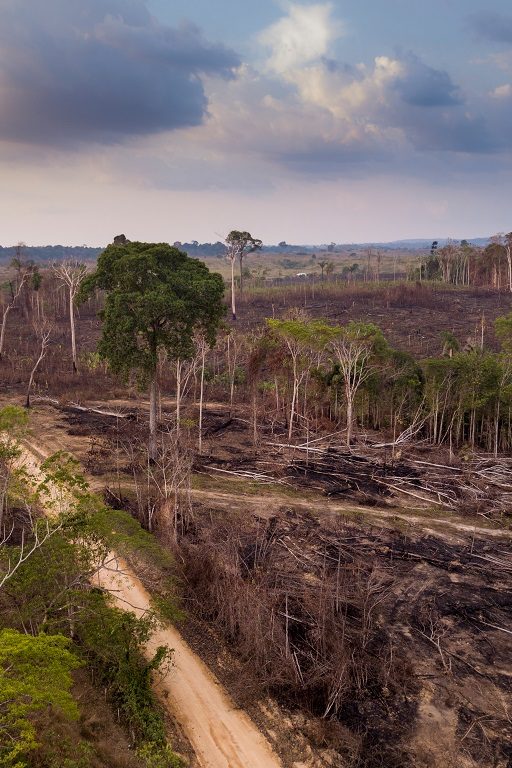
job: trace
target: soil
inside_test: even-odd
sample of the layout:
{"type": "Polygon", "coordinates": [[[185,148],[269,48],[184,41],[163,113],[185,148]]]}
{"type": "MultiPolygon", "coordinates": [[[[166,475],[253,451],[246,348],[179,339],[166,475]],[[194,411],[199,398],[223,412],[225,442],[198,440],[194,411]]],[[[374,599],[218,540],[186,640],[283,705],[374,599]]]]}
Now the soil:
{"type": "MultiPolygon", "coordinates": [[[[282,768],[282,764],[264,737],[243,710],[238,709],[209,669],[191,649],[176,629],[170,626],[164,626],[153,634],[147,646],[148,657],[152,658],[159,646],[167,646],[173,649],[173,664],[169,672],[155,681],[155,688],[160,698],[186,734],[194,751],[197,764],[203,768],[282,768]]],[[[118,559],[118,572],[108,570],[99,573],[98,584],[113,594],[115,601],[120,608],[131,611],[139,617],[151,609],[151,598],[140,582],[130,570],[125,562],[118,559]]]]}

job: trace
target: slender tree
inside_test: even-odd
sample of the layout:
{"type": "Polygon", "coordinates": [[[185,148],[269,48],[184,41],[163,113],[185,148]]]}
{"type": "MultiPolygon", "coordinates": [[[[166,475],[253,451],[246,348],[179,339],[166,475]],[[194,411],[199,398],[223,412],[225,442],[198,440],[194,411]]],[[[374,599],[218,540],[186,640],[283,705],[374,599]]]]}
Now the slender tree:
{"type": "Polygon", "coordinates": [[[299,399],[299,393],[302,383],[315,362],[315,351],[324,349],[326,345],[337,334],[337,329],[330,326],[321,320],[311,320],[300,318],[292,318],[283,320],[267,319],[267,324],[273,333],[283,342],[291,363],[292,381],[292,394],[288,427],[288,440],[291,441],[299,399]]]}
{"type": "MultiPolygon", "coordinates": [[[[27,283],[29,279],[34,272],[34,265],[31,263],[26,263],[22,261],[21,255],[18,255],[13,259],[12,264],[16,269],[16,279],[8,281],[8,287],[10,296],[5,306],[0,327],[0,359],[2,358],[4,346],[7,320],[10,313],[17,305],[24,287],[27,283]]],[[[21,244],[18,248],[20,250],[21,244]]]]}
{"type": "Polygon", "coordinates": [[[235,287],[234,268],[235,262],[238,258],[240,267],[240,290],[243,291],[243,260],[246,255],[262,248],[262,241],[253,237],[248,231],[242,231],[232,230],[226,238],[227,251],[227,255],[231,263],[231,297],[232,319],[236,321],[236,310],[235,287]]]}
{"type": "Polygon", "coordinates": [[[348,325],[340,329],[338,337],[330,343],[330,347],[335,361],[339,366],[343,378],[343,382],[347,413],[346,418],[347,424],[346,445],[350,448],[354,425],[354,404],[357,393],[361,387],[369,378],[375,370],[371,360],[386,347],[385,340],[379,328],[375,324],[351,321],[348,325]]]}
{"type": "Polygon", "coordinates": [[[108,361],[112,370],[126,378],[133,372],[137,373],[140,384],[149,388],[150,398],[150,454],[153,459],[156,453],[157,399],[157,369],[159,356],[163,355],[173,361],[190,359],[194,352],[194,333],[203,332],[209,343],[213,343],[224,308],[223,302],[224,284],[221,276],[210,272],[204,263],[165,243],[129,242],[117,245],[109,245],[98,258],[96,271],[85,279],[80,295],[81,301],[98,288],[106,291],[105,308],[101,314],[103,322],[101,338],[98,349],[101,356],[108,361]]]}
{"type": "Polygon", "coordinates": [[[510,292],[512,292],[512,232],[510,232],[504,236],[504,245],[507,263],[508,279],[508,287],[510,292]]]}
{"type": "Polygon", "coordinates": [[[30,374],[29,381],[27,388],[25,407],[30,409],[30,396],[36,372],[47,353],[48,348],[52,331],[51,325],[46,322],[43,322],[35,326],[36,333],[39,343],[39,353],[30,374]]]}
{"type": "Polygon", "coordinates": [[[66,286],[68,293],[72,356],[72,362],[73,372],[77,373],[77,357],[76,340],[74,311],[75,299],[86,274],[86,268],[85,264],[74,261],[66,261],[53,264],[52,269],[58,280],[66,286]]]}
{"type": "Polygon", "coordinates": [[[324,278],[324,274],[330,262],[326,259],[321,259],[323,260],[318,261],[318,265],[321,271],[321,279],[323,283],[324,278]]]}

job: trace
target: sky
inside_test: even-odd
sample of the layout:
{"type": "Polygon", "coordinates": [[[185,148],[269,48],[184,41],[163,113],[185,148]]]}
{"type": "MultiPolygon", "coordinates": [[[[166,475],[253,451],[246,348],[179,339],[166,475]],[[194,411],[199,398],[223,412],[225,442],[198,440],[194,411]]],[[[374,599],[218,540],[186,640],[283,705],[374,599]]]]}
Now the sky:
{"type": "Polygon", "coordinates": [[[297,2],[283,0],[47,0],[0,0],[0,243],[104,245],[123,232],[133,241],[222,241],[231,229],[247,230],[267,243],[377,242],[407,238],[478,237],[512,229],[512,9],[508,0],[335,0],[331,2],[297,2]]]}

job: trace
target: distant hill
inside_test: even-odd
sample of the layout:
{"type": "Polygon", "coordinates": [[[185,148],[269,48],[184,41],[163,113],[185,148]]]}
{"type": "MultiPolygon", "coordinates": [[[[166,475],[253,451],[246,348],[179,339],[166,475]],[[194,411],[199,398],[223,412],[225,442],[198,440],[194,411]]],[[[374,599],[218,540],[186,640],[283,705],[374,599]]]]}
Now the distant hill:
{"type": "MultiPolygon", "coordinates": [[[[359,244],[354,247],[359,248],[372,246],[393,249],[421,250],[426,248],[430,248],[433,241],[436,239],[440,248],[450,242],[460,242],[461,239],[447,238],[433,238],[431,239],[408,239],[385,242],[380,242],[359,244]]],[[[479,237],[477,238],[465,238],[470,244],[479,247],[484,247],[489,243],[490,237],[479,237]]]]}

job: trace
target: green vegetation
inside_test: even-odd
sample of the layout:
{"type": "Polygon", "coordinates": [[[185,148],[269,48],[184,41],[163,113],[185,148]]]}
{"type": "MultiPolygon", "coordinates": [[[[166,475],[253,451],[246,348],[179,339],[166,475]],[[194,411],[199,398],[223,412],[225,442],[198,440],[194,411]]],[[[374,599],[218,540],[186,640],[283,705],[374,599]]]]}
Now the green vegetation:
{"type": "Polygon", "coordinates": [[[78,709],[70,693],[72,681],[71,671],[79,665],[78,658],[69,650],[70,640],[60,635],[27,635],[11,629],[2,629],[0,633],[0,766],[7,768],[21,768],[25,765],[24,758],[37,747],[36,729],[29,716],[48,706],[54,707],[68,718],[78,718],[78,709]]]}
{"type": "Polygon", "coordinates": [[[224,284],[220,275],[210,273],[205,264],[164,243],[157,244],[134,242],[108,246],[98,259],[96,270],[84,280],[79,298],[83,300],[98,288],[106,292],[105,308],[102,312],[102,335],[98,348],[101,357],[109,362],[111,369],[126,379],[135,371],[142,386],[149,385],[151,402],[150,437],[154,455],[156,434],[157,372],[159,360],[163,355],[170,360],[190,359],[194,351],[194,333],[201,332],[210,344],[214,342],[217,329],[224,310],[223,300],[224,284]]]}
{"type": "MultiPolygon", "coordinates": [[[[108,509],[89,490],[75,460],[62,451],[52,456],[41,465],[42,479],[31,481],[33,492],[27,498],[28,473],[23,487],[5,468],[12,454],[21,455],[14,436],[26,421],[14,408],[0,410],[3,452],[0,459],[6,481],[4,520],[8,530],[23,529],[21,541],[7,538],[0,547],[0,575],[8,576],[0,590],[0,765],[4,768],[24,768],[36,761],[41,768],[89,768],[95,765],[93,750],[85,743],[49,747],[44,732],[37,729],[48,706],[65,720],[79,717],[79,706],[71,695],[72,671],[80,665],[85,665],[94,683],[107,693],[113,707],[121,717],[139,751],[140,765],[172,768],[180,764],[166,741],[163,717],[151,688],[152,673],[167,667],[171,660],[171,650],[161,646],[148,662],[141,651],[157,621],[156,614],[140,618],[115,608],[105,591],[93,586],[93,576],[104,567],[112,567],[112,548],[153,561],[159,553],[159,546],[128,514],[108,509]],[[54,504],[52,521],[36,519],[51,498],[54,504]],[[23,514],[29,502],[30,516],[23,514]]],[[[169,567],[169,555],[160,551],[160,565],[169,567]]],[[[168,614],[171,602],[163,595],[160,601],[168,614]]]]}

